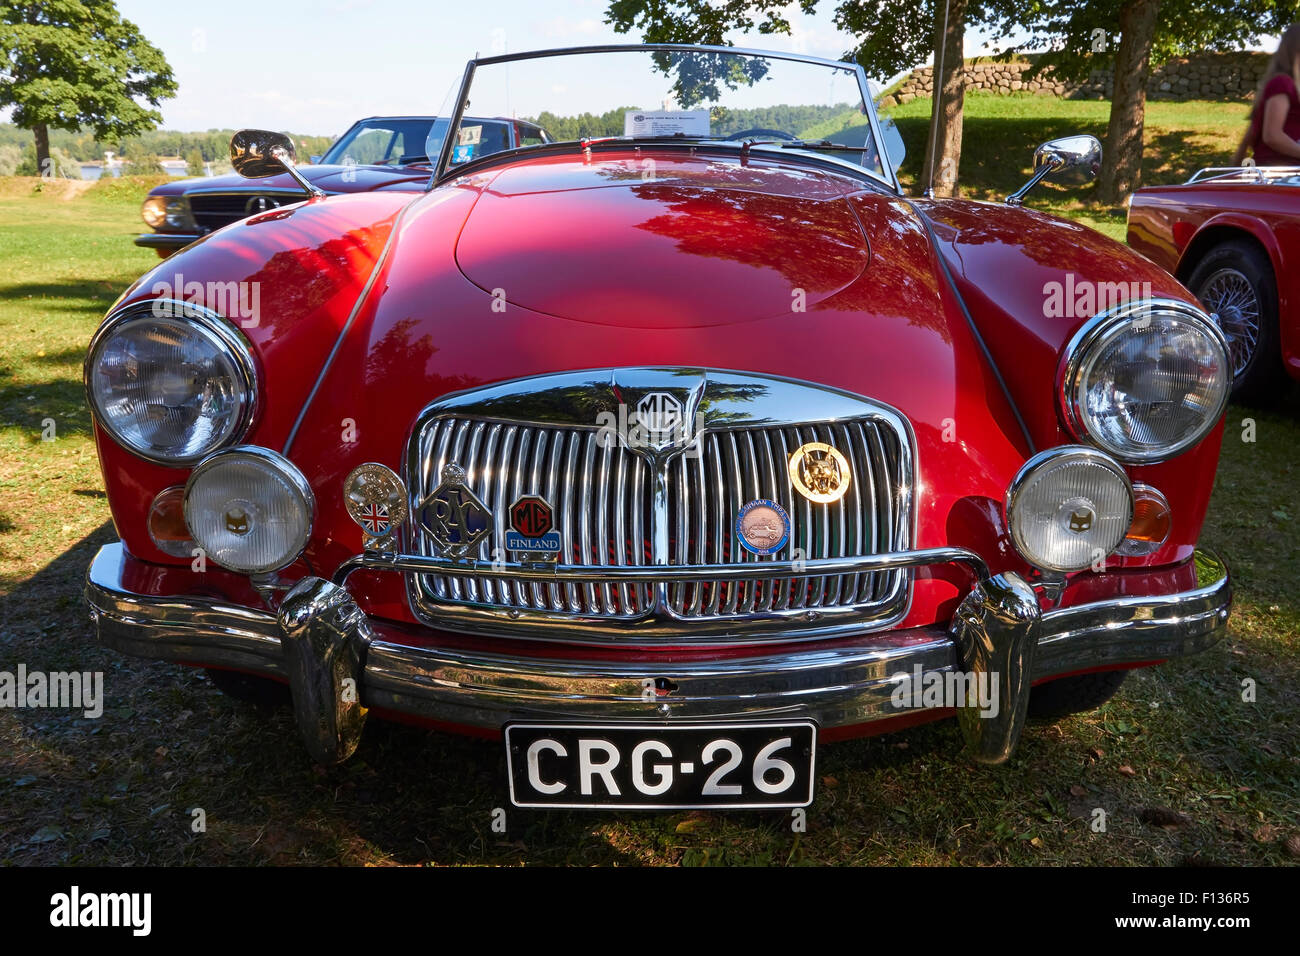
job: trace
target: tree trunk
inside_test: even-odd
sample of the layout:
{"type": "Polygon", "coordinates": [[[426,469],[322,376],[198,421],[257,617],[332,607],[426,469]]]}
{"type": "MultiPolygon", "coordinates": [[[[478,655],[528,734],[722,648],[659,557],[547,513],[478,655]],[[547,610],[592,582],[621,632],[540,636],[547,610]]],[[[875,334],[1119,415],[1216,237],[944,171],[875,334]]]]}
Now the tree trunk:
{"type": "Polygon", "coordinates": [[[50,158],[48,129],[46,124],[40,123],[33,127],[35,142],[36,162],[37,174],[41,176],[54,175],[50,158]]]}
{"type": "Polygon", "coordinates": [[[1146,88],[1150,70],[1150,58],[1161,0],[1126,0],[1120,10],[1121,39],[1116,55],[1113,92],[1099,194],[1100,202],[1113,205],[1122,204],[1131,192],[1140,185],[1146,88]]]}
{"type": "Polygon", "coordinates": [[[935,73],[932,95],[932,133],[927,143],[924,170],[936,196],[958,196],[958,174],[961,150],[964,95],[964,22],[968,0],[947,0],[947,30],[944,21],[944,0],[937,0],[935,32],[935,73]],[[942,58],[942,71],[938,69],[942,58]]]}

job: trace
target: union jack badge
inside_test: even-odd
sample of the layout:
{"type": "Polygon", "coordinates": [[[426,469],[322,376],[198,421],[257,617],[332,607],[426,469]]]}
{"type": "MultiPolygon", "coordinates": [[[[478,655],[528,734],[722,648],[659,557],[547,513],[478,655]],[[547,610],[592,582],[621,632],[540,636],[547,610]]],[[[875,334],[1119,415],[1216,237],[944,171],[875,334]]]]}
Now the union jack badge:
{"type": "Polygon", "coordinates": [[[405,521],[408,513],[407,492],[404,484],[398,475],[385,465],[371,462],[360,465],[349,474],[344,483],[344,501],[349,514],[365,532],[367,549],[388,544],[390,538],[405,521]]]}

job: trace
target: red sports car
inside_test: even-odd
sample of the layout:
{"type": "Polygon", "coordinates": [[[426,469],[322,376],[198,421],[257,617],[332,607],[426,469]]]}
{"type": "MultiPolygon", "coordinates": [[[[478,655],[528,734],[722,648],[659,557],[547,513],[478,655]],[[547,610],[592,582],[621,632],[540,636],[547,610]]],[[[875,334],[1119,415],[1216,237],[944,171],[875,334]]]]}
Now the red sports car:
{"type": "MultiPolygon", "coordinates": [[[[1100,705],[1130,670],[1202,650],[1221,636],[1231,601],[1225,565],[1197,544],[1213,479],[1231,376],[1223,334],[1180,284],[1145,258],[1089,229],[1018,205],[905,197],[860,66],[790,54],[672,45],[546,50],[470,62],[450,125],[468,110],[564,117],[623,112],[624,134],[508,148],[451,165],[458,142],[444,140],[427,190],[310,197],[210,233],[142,278],[116,303],[91,341],[85,372],[106,488],[121,539],[95,556],[85,589],[101,642],[125,653],[207,667],[223,689],[285,684],[308,752],[329,765],[354,753],[367,717],[404,719],[505,741],[511,799],[522,807],[801,807],[813,799],[817,748],[835,740],[957,715],[973,758],[994,764],[1009,758],[1030,713],[1049,717],[1100,705]]],[[[253,129],[232,140],[233,165],[246,176],[297,175],[289,141],[253,129]]],[[[1100,148],[1093,137],[1070,137],[1039,148],[1034,178],[1096,168],[1100,148]]]]}
{"type": "Polygon", "coordinates": [[[1300,167],[1235,167],[1202,169],[1185,183],[1141,188],[1133,195],[1128,216],[1128,243],[1179,278],[1215,318],[1227,337],[1234,375],[1234,394],[1245,400],[1262,401],[1274,396],[1287,380],[1287,374],[1300,380],[1300,273],[1291,268],[1300,261],[1300,167]]]}

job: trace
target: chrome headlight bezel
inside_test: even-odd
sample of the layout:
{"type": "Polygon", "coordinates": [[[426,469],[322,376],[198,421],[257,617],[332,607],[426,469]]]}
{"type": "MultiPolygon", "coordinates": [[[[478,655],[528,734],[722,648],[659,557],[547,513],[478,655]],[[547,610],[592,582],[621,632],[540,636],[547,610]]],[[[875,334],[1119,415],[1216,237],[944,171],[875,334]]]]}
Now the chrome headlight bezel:
{"type": "Polygon", "coordinates": [[[194,468],[184,486],[183,512],[186,526],[195,542],[214,563],[236,573],[254,575],[267,574],[291,566],[302,554],[310,538],[315,522],[315,497],[310,485],[300,469],[286,457],[270,449],[252,445],[242,445],[231,448],[225,448],[206,457],[194,468]],[[284,553],[289,557],[274,563],[256,566],[246,563],[239,565],[224,562],[217,557],[218,549],[214,549],[196,532],[192,514],[193,488],[213,469],[244,459],[250,458],[276,472],[297,494],[305,516],[301,533],[294,537],[291,548],[284,553]]]}
{"type": "Polygon", "coordinates": [[[1033,478],[1041,473],[1044,467],[1068,459],[1080,460],[1103,468],[1117,478],[1125,489],[1128,506],[1118,538],[1109,550],[1101,549],[1107,555],[1112,554],[1122,544],[1133,519],[1134,505],[1133,484],[1123,466],[1108,454],[1094,447],[1082,445],[1065,445],[1039,452],[1023,464],[1009,485],[1004,500],[1005,515],[1008,534],[1017,553],[1032,566],[1049,572],[1072,573],[1086,569],[1092,562],[1071,566],[1058,561],[1045,560],[1025,541],[1016,518],[1019,501],[1033,478]]]}
{"type": "Polygon", "coordinates": [[[260,404],[258,367],[251,346],[232,324],[214,311],[195,304],[168,298],[153,298],[132,303],[111,314],[92,335],[83,369],[83,381],[87,403],[95,420],[118,446],[147,461],[170,467],[185,467],[196,463],[217,451],[237,444],[245,438],[251,428],[260,404]],[[186,322],[193,331],[223,353],[234,367],[240,392],[231,424],[214,444],[197,452],[181,455],[160,454],[156,449],[140,447],[121,434],[101,411],[96,400],[93,376],[103,349],[113,336],[133,322],[166,320],[186,322]]]}
{"type": "Polygon", "coordinates": [[[1221,329],[1204,311],[1188,302],[1163,298],[1135,300],[1098,314],[1084,324],[1073,336],[1062,353],[1058,369],[1057,405],[1066,431],[1074,440],[1095,446],[1121,462],[1138,465],[1167,460],[1197,444],[1213,429],[1225,411],[1231,393],[1232,379],[1227,342],[1221,329]],[[1086,384],[1081,375],[1094,353],[1131,329],[1134,321],[1144,315],[1154,320],[1159,315],[1175,318],[1202,332],[1218,351],[1223,379],[1215,405],[1200,426],[1173,443],[1154,448],[1141,448],[1120,445],[1096,433],[1089,426],[1089,415],[1086,406],[1086,384]]]}

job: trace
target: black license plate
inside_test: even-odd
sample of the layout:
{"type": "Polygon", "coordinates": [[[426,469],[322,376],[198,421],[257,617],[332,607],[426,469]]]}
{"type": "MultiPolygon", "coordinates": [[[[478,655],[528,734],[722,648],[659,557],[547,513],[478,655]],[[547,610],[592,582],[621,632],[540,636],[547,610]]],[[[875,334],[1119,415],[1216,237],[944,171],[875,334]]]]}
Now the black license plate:
{"type": "Polygon", "coordinates": [[[816,725],[810,721],[788,722],[596,725],[515,723],[504,727],[512,802],[516,807],[658,809],[701,808],[788,808],[809,806],[813,798],[816,739],[816,725]]]}

